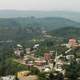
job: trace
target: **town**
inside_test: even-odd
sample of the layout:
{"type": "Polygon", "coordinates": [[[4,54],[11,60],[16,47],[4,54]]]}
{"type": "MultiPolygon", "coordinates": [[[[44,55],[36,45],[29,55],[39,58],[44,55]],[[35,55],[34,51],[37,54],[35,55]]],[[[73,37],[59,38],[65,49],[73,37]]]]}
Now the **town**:
{"type": "Polygon", "coordinates": [[[0,80],[80,80],[80,0],[0,0],[0,80]]]}
{"type": "MultiPolygon", "coordinates": [[[[77,62],[75,63],[80,65],[80,57],[76,57],[75,53],[77,49],[80,49],[80,45],[76,39],[74,38],[70,38],[68,41],[68,42],[60,44],[61,47],[66,47],[67,49],[63,52],[65,53],[59,54],[58,53],[57,49],[54,51],[50,51],[48,50],[44,52],[43,56],[36,56],[35,52],[39,49],[40,45],[38,43],[33,45],[33,47],[29,48],[25,48],[25,54],[24,51],[23,46],[21,44],[17,44],[15,48],[13,49],[14,51],[15,57],[16,55],[15,59],[13,59],[14,61],[18,63],[26,66],[27,68],[28,66],[28,70],[23,71],[25,70],[23,70],[19,72],[17,72],[17,75],[10,75],[1,77],[1,79],[0,80],[16,80],[16,76],[18,80],[38,80],[38,76],[36,75],[31,75],[31,71],[30,73],[32,67],[38,68],[37,69],[41,72],[47,74],[45,75],[46,79],[47,80],[68,80],[68,77],[66,77],[67,72],[65,68],[67,66],[72,65],[70,64],[77,62]],[[53,76],[51,77],[50,78],[51,74],[50,76],[51,72],[53,76]],[[62,76],[57,76],[60,75],[62,76]],[[29,79],[30,78],[32,79],[29,79]]],[[[78,76],[77,80],[80,80],[80,76],[78,76]]]]}

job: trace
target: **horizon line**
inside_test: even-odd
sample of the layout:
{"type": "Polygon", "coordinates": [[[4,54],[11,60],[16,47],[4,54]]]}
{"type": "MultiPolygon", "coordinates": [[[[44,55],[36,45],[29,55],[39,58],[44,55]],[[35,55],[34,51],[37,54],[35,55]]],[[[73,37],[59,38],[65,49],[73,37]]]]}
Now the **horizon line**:
{"type": "Polygon", "coordinates": [[[48,12],[80,12],[80,11],[67,10],[28,10],[20,9],[22,10],[18,9],[0,9],[0,11],[35,11],[48,12]]]}

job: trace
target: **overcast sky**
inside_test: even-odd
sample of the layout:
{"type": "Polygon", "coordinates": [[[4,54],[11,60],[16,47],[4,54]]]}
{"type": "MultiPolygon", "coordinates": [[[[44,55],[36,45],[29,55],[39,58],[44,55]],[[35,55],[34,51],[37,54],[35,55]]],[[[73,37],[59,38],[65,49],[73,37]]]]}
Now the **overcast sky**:
{"type": "Polygon", "coordinates": [[[23,10],[54,10],[52,11],[57,10],[71,11],[80,11],[80,0],[0,0],[0,9],[10,9],[23,10]]]}

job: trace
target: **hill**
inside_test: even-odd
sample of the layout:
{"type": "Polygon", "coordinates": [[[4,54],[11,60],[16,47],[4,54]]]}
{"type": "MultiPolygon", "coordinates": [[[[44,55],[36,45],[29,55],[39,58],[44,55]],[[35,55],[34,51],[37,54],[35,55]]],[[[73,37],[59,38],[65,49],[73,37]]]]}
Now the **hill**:
{"type": "MultiPolygon", "coordinates": [[[[42,35],[42,31],[45,30],[45,31],[49,31],[49,32],[56,29],[68,27],[76,27],[74,28],[80,27],[80,23],[67,19],[58,17],[54,17],[50,18],[52,17],[42,18],[29,17],[27,18],[0,18],[0,40],[20,40],[18,41],[23,40],[27,40],[28,38],[28,40],[33,38],[40,37],[42,35]]],[[[62,33],[64,31],[63,29],[62,33]]]]}
{"type": "Polygon", "coordinates": [[[58,17],[51,17],[41,18],[29,17],[27,18],[0,18],[0,27],[10,27],[8,28],[15,27],[20,27],[24,28],[27,27],[25,28],[30,27],[38,27],[47,28],[45,29],[49,30],[52,29],[50,30],[62,27],[66,27],[70,26],[79,27],[80,25],[80,23],[64,18],[58,17]],[[48,28],[50,29],[47,29],[48,28]]]}
{"type": "Polygon", "coordinates": [[[52,31],[51,34],[56,36],[59,37],[66,38],[66,39],[70,38],[74,37],[72,38],[80,39],[80,35],[79,37],[80,33],[80,28],[72,27],[63,27],[65,28],[60,28],[52,31]]]}
{"type": "Polygon", "coordinates": [[[9,18],[22,17],[29,17],[33,16],[38,17],[61,17],[70,19],[75,21],[80,22],[80,12],[76,12],[66,11],[27,11],[13,10],[0,10],[0,18],[9,18]]]}

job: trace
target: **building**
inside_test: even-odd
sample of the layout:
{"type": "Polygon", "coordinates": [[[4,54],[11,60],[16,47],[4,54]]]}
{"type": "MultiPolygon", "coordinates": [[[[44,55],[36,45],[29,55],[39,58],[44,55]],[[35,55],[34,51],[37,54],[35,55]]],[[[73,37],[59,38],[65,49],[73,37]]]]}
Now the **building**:
{"type": "Polygon", "coordinates": [[[32,73],[29,71],[19,71],[21,72],[17,72],[17,77],[18,79],[26,77],[30,75],[32,73]]]}
{"type": "Polygon", "coordinates": [[[79,63],[80,65],[80,58],[76,58],[77,63],[79,63]]]}
{"type": "Polygon", "coordinates": [[[48,67],[44,69],[44,72],[49,73],[51,72],[51,69],[48,67]]]}
{"type": "Polygon", "coordinates": [[[59,57],[59,59],[57,59],[55,63],[54,70],[57,71],[62,72],[60,73],[65,74],[64,63],[63,57],[59,57]]]}
{"type": "Polygon", "coordinates": [[[26,65],[29,67],[30,67],[34,66],[33,61],[28,61],[26,65]]]}
{"type": "Polygon", "coordinates": [[[29,75],[29,76],[18,79],[20,80],[39,80],[38,76],[36,75],[29,75]]]}
{"type": "Polygon", "coordinates": [[[0,80],[16,80],[16,77],[12,75],[7,75],[9,76],[4,76],[0,78],[0,80]]]}
{"type": "Polygon", "coordinates": [[[70,40],[69,38],[68,45],[71,47],[73,47],[77,45],[77,40],[75,38],[71,38],[70,40]]]}
{"type": "Polygon", "coordinates": [[[14,54],[18,57],[23,57],[24,55],[24,51],[21,49],[17,48],[14,50],[14,54]]]}
{"type": "Polygon", "coordinates": [[[66,59],[69,61],[73,60],[75,58],[74,55],[73,55],[69,54],[71,55],[66,55],[66,59]]]}
{"type": "Polygon", "coordinates": [[[26,48],[26,54],[30,54],[31,53],[30,48],[26,48]]]}
{"type": "Polygon", "coordinates": [[[51,59],[51,54],[47,53],[44,53],[44,58],[47,62],[48,61],[51,59]]]}
{"type": "Polygon", "coordinates": [[[46,63],[46,61],[44,60],[36,60],[34,61],[35,65],[40,66],[44,66],[46,63]]]}
{"type": "Polygon", "coordinates": [[[31,75],[31,72],[29,71],[21,71],[17,73],[17,78],[20,80],[39,80],[37,75],[31,75]]]}

